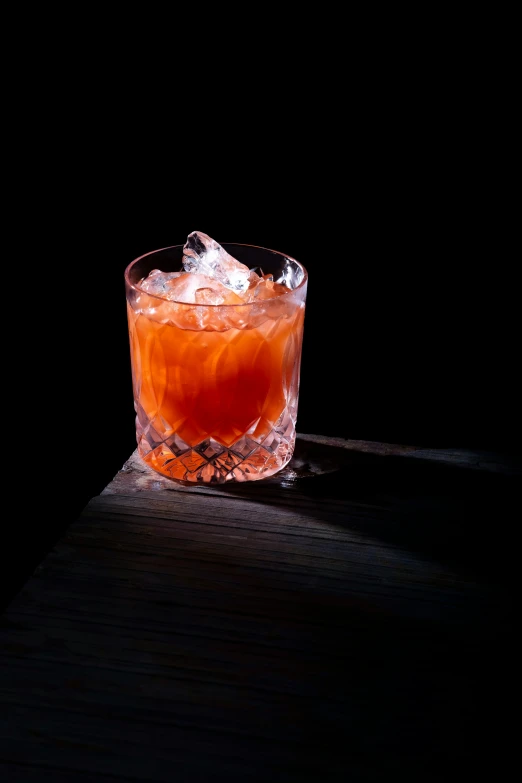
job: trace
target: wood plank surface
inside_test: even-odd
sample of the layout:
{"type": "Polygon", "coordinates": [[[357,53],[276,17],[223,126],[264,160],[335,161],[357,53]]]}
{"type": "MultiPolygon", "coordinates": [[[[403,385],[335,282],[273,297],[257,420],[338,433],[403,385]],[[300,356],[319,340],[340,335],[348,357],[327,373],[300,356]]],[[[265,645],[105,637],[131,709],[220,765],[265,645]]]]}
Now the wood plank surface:
{"type": "Polygon", "coordinates": [[[512,457],[467,451],[433,450],[299,434],[294,459],[279,475],[263,482],[191,488],[168,481],[145,466],[135,452],[102,493],[93,498],[0,618],[0,781],[95,783],[126,781],[209,783],[216,781],[318,781],[386,780],[390,775],[418,781],[464,779],[499,756],[491,751],[503,718],[496,699],[507,681],[513,610],[509,535],[519,511],[521,465],[512,457]],[[498,665],[498,650],[506,651],[503,668],[498,665]]]}

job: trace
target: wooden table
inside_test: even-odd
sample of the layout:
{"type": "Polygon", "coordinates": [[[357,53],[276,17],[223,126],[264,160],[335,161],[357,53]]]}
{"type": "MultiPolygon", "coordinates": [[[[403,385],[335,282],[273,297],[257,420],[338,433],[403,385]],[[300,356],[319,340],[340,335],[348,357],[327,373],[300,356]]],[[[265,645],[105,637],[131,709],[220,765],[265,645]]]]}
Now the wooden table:
{"type": "Polygon", "coordinates": [[[0,781],[67,783],[262,781],[318,781],[388,780],[389,775],[415,781],[462,779],[500,757],[492,740],[504,727],[497,697],[508,685],[512,618],[510,552],[520,486],[521,463],[511,457],[452,450],[432,450],[300,435],[293,461],[280,475],[267,481],[208,488],[178,486],[153,473],[133,454],[108,487],[91,501],[3,614],[0,632],[0,781]]]}

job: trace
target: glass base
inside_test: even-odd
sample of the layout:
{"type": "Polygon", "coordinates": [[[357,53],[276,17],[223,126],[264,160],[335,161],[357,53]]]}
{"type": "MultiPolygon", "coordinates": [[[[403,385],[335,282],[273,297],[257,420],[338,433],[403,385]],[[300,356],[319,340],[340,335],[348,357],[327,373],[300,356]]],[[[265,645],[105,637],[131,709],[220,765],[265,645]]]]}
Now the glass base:
{"type": "Polygon", "coordinates": [[[294,419],[287,410],[266,437],[259,441],[248,435],[241,436],[233,445],[225,446],[211,437],[194,446],[185,443],[175,434],[159,441],[157,433],[151,425],[143,430],[137,419],[137,432],[138,452],[142,460],[155,471],[170,479],[188,484],[221,484],[231,482],[255,481],[270,477],[284,468],[290,460],[294,452],[296,432],[294,419]]]}

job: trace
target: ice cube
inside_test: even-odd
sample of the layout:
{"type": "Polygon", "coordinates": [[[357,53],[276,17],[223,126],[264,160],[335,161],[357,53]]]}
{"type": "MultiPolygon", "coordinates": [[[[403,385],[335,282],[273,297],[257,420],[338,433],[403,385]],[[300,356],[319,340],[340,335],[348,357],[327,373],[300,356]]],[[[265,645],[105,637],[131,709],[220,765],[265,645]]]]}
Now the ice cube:
{"type": "Polygon", "coordinates": [[[286,258],[285,261],[283,270],[274,281],[285,286],[291,290],[294,290],[302,282],[304,274],[302,269],[290,259],[286,258]]]}
{"type": "Polygon", "coordinates": [[[223,304],[223,296],[212,288],[207,287],[205,288],[198,288],[195,292],[195,299],[197,304],[205,304],[218,305],[223,304]]]}
{"type": "Polygon", "coordinates": [[[199,288],[195,291],[195,299],[197,304],[230,305],[244,304],[244,300],[239,294],[232,291],[218,281],[206,278],[208,282],[205,287],[199,288]]]}
{"type": "Polygon", "coordinates": [[[200,288],[204,287],[208,285],[206,277],[197,273],[191,274],[182,273],[174,282],[167,294],[168,300],[191,304],[196,303],[196,291],[200,288]]]}
{"type": "Polygon", "coordinates": [[[199,231],[195,231],[188,235],[183,254],[183,268],[188,272],[205,275],[220,282],[230,290],[241,293],[247,290],[251,282],[251,273],[248,267],[238,261],[225,251],[217,242],[207,235],[199,231]]]}
{"type": "Polygon", "coordinates": [[[182,273],[174,280],[173,280],[166,293],[166,298],[171,301],[192,304],[242,304],[243,300],[235,293],[225,286],[219,281],[211,278],[205,275],[194,272],[192,274],[182,273]]]}
{"type": "Polygon", "coordinates": [[[162,297],[165,297],[172,285],[172,281],[178,278],[183,273],[177,272],[165,273],[158,269],[154,269],[142,280],[140,282],[139,287],[147,293],[162,297]]]}
{"type": "Polygon", "coordinates": [[[266,299],[271,299],[286,293],[290,290],[285,285],[274,282],[273,274],[264,274],[261,269],[257,268],[261,275],[259,276],[251,269],[251,280],[249,288],[242,296],[243,300],[249,303],[266,299]]]}
{"type": "Polygon", "coordinates": [[[255,290],[255,300],[257,301],[274,298],[282,295],[288,293],[289,289],[285,286],[279,283],[274,282],[273,279],[267,279],[267,278],[261,280],[255,290]]]}

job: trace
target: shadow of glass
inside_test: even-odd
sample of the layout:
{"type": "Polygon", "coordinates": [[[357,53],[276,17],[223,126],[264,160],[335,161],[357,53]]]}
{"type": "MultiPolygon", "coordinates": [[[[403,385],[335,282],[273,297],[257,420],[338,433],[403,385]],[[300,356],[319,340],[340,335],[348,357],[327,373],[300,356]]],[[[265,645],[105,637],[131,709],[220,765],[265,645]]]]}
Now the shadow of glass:
{"type": "Polygon", "coordinates": [[[285,489],[290,503],[305,515],[358,532],[459,570],[462,576],[479,581],[509,583],[515,573],[510,566],[512,548],[510,542],[516,525],[520,479],[519,462],[509,456],[488,468],[495,455],[476,455],[485,460],[485,469],[469,464],[470,456],[452,462],[452,455],[438,452],[423,452],[405,447],[398,453],[376,454],[298,438],[294,457],[286,469],[276,476],[261,482],[221,485],[219,491],[278,505],[285,502],[285,489]]]}

